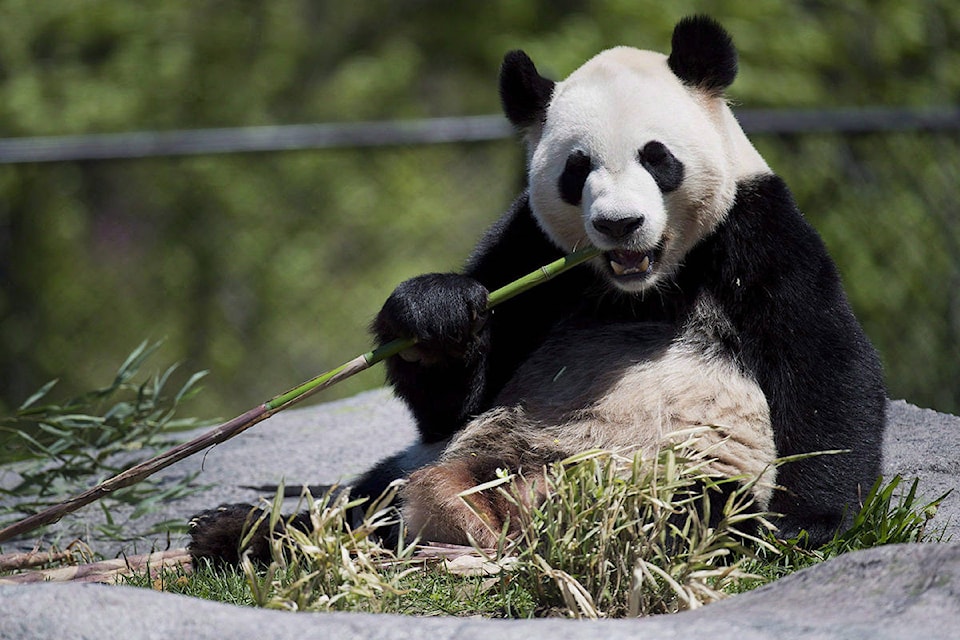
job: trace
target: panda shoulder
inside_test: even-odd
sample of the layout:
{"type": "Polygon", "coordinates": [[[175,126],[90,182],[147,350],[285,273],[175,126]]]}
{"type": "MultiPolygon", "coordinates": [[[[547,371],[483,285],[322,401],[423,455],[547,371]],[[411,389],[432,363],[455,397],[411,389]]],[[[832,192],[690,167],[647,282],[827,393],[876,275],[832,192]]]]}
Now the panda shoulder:
{"type": "Polygon", "coordinates": [[[734,297],[742,302],[751,282],[762,294],[760,300],[775,290],[788,297],[780,302],[796,302],[801,306],[813,299],[835,301],[843,297],[839,273],[820,235],[805,218],[785,182],[777,174],[767,173],[742,181],[738,186],[734,205],[711,237],[695,251],[688,261],[698,273],[711,273],[710,279],[725,292],[732,282],[734,297]]]}
{"type": "Polygon", "coordinates": [[[793,257],[793,253],[830,260],[826,248],[814,227],[807,221],[789,188],[781,177],[773,173],[765,173],[741,182],[736,191],[735,203],[722,226],[728,243],[743,248],[755,249],[771,256],[793,257]]]}

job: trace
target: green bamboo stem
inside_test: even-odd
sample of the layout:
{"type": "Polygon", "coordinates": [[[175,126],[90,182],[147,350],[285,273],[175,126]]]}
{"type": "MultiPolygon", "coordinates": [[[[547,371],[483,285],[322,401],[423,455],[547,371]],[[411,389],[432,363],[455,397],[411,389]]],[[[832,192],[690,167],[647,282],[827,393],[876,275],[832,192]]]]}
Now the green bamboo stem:
{"type": "MultiPolygon", "coordinates": [[[[187,457],[233,437],[280,411],[301,401],[314,394],[362,371],[415,344],[414,339],[398,339],[357,357],[332,370],[318,376],[208,431],[194,439],[176,446],[110,478],[76,496],[12,524],[0,530],[0,542],[22,535],[42,526],[56,522],[62,517],[115,491],[135,484],[155,473],[187,457]]],[[[489,294],[487,309],[489,309],[599,254],[598,249],[586,248],[574,252],[489,294]]]]}

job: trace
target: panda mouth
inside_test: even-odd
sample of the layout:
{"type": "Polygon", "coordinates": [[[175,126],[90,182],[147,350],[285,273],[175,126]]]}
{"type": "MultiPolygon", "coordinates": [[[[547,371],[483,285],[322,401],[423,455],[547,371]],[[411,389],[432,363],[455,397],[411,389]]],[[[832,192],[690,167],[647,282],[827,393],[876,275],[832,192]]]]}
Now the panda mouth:
{"type": "Polygon", "coordinates": [[[659,258],[660,248],[648,251],[615,250],[604,253],[612,273],[617,279],[641,279],[651,275],[659,258]]]}

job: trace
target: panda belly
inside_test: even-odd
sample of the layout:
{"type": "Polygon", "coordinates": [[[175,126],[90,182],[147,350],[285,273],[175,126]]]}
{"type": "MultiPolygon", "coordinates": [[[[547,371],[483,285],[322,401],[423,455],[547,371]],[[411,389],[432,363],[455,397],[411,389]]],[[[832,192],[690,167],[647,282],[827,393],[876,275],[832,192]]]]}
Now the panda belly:
{"type": "Polygon", "coordinates": [[[695,446],[713,459],[712,470],[725,476],[759,480],[753,487],[759,508],[768,507],[774,482],[776,452],[766,399],[756,382],[742,372],[715,340],[716,318],[704,325],[703,314],[694,315],[678,335],[667,327],[626,323],[576,329],[561,329],[527,360],[500,394],[494,408],[474,419],[452,440],[437,463],[413,473],[404,492],[404,516],[411,533],[421,532],[423,539],[466,544],[467,534],[482,544],[496,542],[490,537],[510,514],[512,506],[494,496],[474,501],[471,511],[457,494],[493,478],[498,467],[521,472],[525,482],[536,482],[544,464],[593,448],[651,453],[667,441],[687,438],[677,432],[699,427],[695,446]],[[488,522],[485,526],[474,513],[478,509],[488,522]]]}

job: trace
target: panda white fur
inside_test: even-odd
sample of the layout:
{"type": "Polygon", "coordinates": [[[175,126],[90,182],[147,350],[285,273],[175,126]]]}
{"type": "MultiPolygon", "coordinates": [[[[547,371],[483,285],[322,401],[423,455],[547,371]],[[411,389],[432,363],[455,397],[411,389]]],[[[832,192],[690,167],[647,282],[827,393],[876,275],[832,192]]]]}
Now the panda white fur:
{"type": "MultiPolygon", "coordinates": [[[[709,17],[691,17],[676,25],[670,55],[621,47],[602,52],[559,83],[543,78],[523,51],[509,52],[501,69],[500,92],[506,115],[524,136],[528,150],[529,188],[483,238],[462,274],[427,274],[402,283],[389,298],[372,326],[380,343],[402,336],[418,337],[418,347],[388,362],[388,379],[415,416],[422,442],[376,466],[355,484],[354,493],[377,496],[393,478],[410,476],[401,498],[409,530],[433,541],[490,543],[490,534],[456,494],[491,478],[498,467],[534,473],[542,463],[590,448],[654,448],[670,431],[698,425],[716,427],[703,444],[716,447],[717,469],[732,475],[763,476],[755,491],[760,507],[778,513],[783,537],[806,530],[813,545],[827,540],[851,516],[879,473],[885,401],[880,362],[849,308],[836,270],[816,232],[804,220],[788,190],[747,139],[722,95],[737,74],[737,56],[728,34],[709,17]],[[489,314],[484,311],[488,292],[586,243],[604,250],[603,257],[506,303],[489,314]],[[778,456],[841,449],[845,454],[813,457],[774,469],[770,464],[778,456]]],[[[231,538],[228,509],[218,517],[204,516],[193,529],[194,556],[217,557],[231,538]]],[[[496,526],[509,512],[492,498],[479,506],[496,526]]]]}

